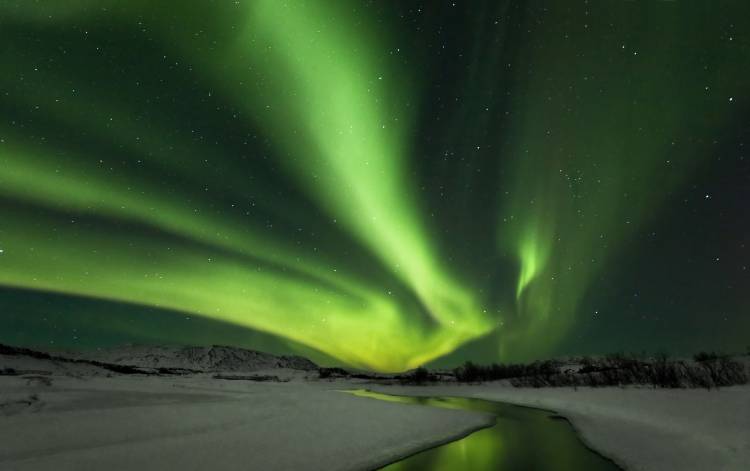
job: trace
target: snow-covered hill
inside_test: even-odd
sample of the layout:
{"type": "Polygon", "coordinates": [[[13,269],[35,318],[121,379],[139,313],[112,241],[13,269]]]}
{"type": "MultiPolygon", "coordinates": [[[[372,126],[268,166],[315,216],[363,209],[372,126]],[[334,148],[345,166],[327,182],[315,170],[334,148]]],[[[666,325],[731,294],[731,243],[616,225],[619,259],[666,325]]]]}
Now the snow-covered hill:
{"type": "Polygon", "coordinates": [[[161,374],[216,372],[248,372],[279,369],[310,371],[318,369],[316,364],[305,358],[297,356],[276,356],[271,354],[239,348],[222,346],[195,347],[191,346],[128,346],[82,352],[67,352],[47,353],[23,348],[0,345],[0,372],[10,373],[43,373],[81,376],[118,373],[133,374],[161,374]]]}
{"type": "Polygon", "coordinates": [[[310,371],[319,368],[316,364],[306,358],[298,356],[278,356],[258,351],[226,346],[126,346],[75,354],[77,358],[89,359],[110,364],[125,365],[143,368],[161,368],[195,370],[204,372],[229,371],[247,372],[280,368],[310,371]]]}

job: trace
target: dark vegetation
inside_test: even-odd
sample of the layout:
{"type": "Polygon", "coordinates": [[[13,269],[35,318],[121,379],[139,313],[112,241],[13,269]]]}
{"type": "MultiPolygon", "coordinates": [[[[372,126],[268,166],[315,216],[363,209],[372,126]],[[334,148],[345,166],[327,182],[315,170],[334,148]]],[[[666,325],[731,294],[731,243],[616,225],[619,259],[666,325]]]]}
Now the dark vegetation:
{"type": "Polygon", "coordinates": [[[431,382],[435,382],[439,380],[439,376],[433,373],[423,367],[419,367],[410,373],[400,378],[401,382],[407,384],[415,384],[419,385],[431,382]]]}
{"type": "Polygon", "coordinates": [[[514,378],[531,377],[548,377],[559,373],[562,364],[554,359],[541,362],[536,362],[529,364],[502,364],[478,365],[469,361],[463,365],[453,370],[454,375],[457,381],[471,383],[514,378]]]}
{"type": "Polygon", "coordinates": [[[421,385],[438,382],[480,383],[487,381],[507,380],[514,387],[594,387],[635,385],[659,388],[715,388],[748,383],[749,377],[745,365],[729,355],[713,352],[701,352],[694,355],[692,360],[672,358],[663,353],[650,357],[642,355],[616,353],[600,357],[579,357],[564,362],[560,360],[549,360],[523,364],[499,364],[481,365],[469,362],[450,371],[433,371],[420,367],[408,373],[393,375],[354,373],[338,367],[318,369],[319,378],[331,380],[338,379],[361,379],[377,382],[397,382],[410,385],[421,385]]]}
{"type": "MultiPolygon", "coordinates": [[[[403,384],[424,384],[443,380],[445,375],[441,375],[431,371],[423,367],[420,367],[410,372],[404,374],[394,375],[359,372],[351,372],[343,368],[337,367],[319,367],[318,374],[320,379],[334,380],[335,379],[359,379],[377,382],[388,381],[397,381],[403,384]]],[[[452,376],[447,379],[452,379],[452,376]]]]}
{"type": "Polygon", "coordinates": [[[347,378],[353,376],[350,373],[342,368],[336,367],[328,367],[330,368],[323,367],[319,367],[318,370],[319,378],[324,379],[343,378],[347,378]]]}
{"type": "Polygon", "coordinates": [[[454,370],[456,381],[471,383],[507,379],[514,387],[555,387],[566,386],[570,387],[587,386],[592,387],[638,385],[665,388],[714,388],[748,383],[748,375],[744,365],[730,356],[716,353],[701,352],[694,356],[693,361],[678,359],[672,359],[663,353],[651,358],[645,358],[634,355],[612,354],[601,358],[583,357],[567,364],[554,360],[543,361],[526,364],[495,364],[484,366],[468,362],[454,370]]]}
{"type": "Polygon", "coordinates": [[[240,380],[260,382],[288,382],[290,379],[281,380],[278,376],[274,375],[245,375],[223,374],[214,374],[212,379],[231,380],[240,380]]]}

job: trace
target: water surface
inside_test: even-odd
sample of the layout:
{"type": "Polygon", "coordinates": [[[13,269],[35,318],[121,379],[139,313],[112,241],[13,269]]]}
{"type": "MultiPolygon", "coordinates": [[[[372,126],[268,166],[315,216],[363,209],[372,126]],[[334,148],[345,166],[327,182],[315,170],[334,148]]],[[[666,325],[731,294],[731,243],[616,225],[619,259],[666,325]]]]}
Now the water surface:
{"type": "Polygon", "coordinates": [[[568,421],[548,411],[484,400],[455,397],[414,397],[389,395],[363,390],[349,391],[358,396],[407,404],[487,412],[496,415],[496,425],[477,431],[464,438],[424,451],[382,468],[388,471],[432,471],[475,470],[512,471],[525,470],[544,471],[548,470],[595,471],[622,471],[614,463],[587,448],[579,438],[568,421]]]}

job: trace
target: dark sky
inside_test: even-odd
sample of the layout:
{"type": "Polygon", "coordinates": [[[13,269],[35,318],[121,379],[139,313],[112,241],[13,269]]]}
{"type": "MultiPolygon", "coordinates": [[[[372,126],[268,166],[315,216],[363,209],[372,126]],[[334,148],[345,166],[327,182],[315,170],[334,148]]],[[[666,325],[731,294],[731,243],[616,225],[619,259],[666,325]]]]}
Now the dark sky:
{"type": "Polygon", "coordinates": [[[47,348],[88,348],[126,343],[230,344],[280,353],[298,352],[323,362],[395,371],[424,364],[448,365],[463,361],[519,361],[558,355],[620,351],[685,353],[703,349],[744,350],[750,343],[750,10],[748,2],[440,1],[428,2],[292,1],[80,1],[74,2],[4,2],[0,9],[0,342],[47,348]]]}

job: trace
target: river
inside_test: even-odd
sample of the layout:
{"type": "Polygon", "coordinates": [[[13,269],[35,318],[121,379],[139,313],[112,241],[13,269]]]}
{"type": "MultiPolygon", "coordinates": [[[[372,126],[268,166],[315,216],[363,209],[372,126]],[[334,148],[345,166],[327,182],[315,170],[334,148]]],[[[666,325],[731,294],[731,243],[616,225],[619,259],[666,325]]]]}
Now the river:
{"type": "Polygon", "coordinates": [[[495,425],[472,433],[464,438],[420,452],[381,469],[389,471],[482,471],[486,470],[501,471],[533,470],[538,471],[564,470],[579,471],[622,471],[614,463],[586,447],[567,420],[549,411],[478,399],[455,397],[418,397],[389,395],[363,390],[348,391],[357,396],[406,404],[486,412],[497,416],[495,425]]]}

